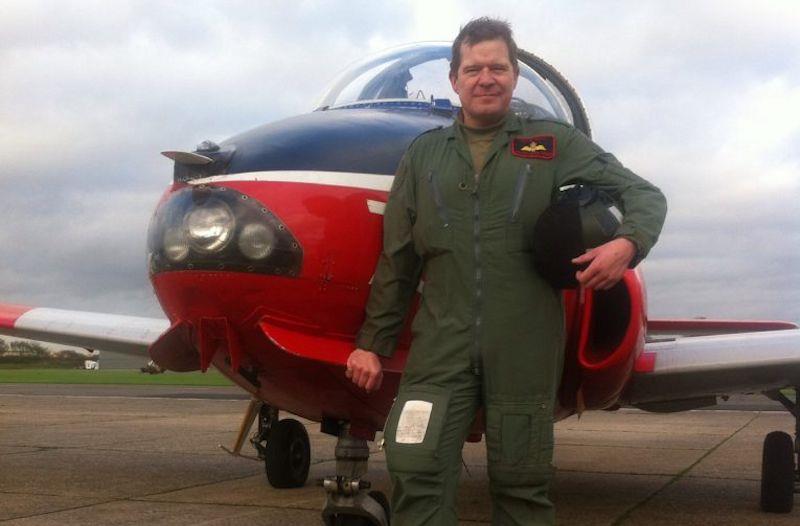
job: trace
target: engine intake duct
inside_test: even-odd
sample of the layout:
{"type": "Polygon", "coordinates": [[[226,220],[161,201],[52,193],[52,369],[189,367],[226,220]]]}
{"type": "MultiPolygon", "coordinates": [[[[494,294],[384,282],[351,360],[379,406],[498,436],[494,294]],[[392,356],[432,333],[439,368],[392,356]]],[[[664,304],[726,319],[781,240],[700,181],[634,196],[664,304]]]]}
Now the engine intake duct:
{"type": "Polygon", "coordinates": [[[565,385],[561,392],[562,402],[581,411],[585,409],[606,409],[616,404],[632,373],[635,358],[644,346],[644,313],[642,301],[643,296],[640,283],[634,271],[628,271],[620,282],[609,290],[601,291],[585,290],[582,301],[576,303],[577,338],[571,342],[572,349],[567,349],[567,359],[575,362],[566,364],[566,374],[575,375],[572,379],[565,378],[565,385]]]}

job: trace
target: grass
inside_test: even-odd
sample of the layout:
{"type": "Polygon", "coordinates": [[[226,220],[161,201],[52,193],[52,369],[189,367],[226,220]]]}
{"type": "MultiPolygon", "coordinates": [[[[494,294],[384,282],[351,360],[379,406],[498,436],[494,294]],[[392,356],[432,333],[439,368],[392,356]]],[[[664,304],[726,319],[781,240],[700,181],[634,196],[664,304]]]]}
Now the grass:
{"type": "Polygon", "coordinates": [[[206,373],[195,372],[187,373],[176,373],[168,372],[156,375],[152,375],[130,370],[103,370],[93,371],[73,369],[54,369],[46,368],[28,369],[0,369],[0,383],[64,384],[104,384],[127,385],[168,385],[191,386],[228,386],[233,385],[229,380],[216,370],[210,370],[206,373]]]}
{"type": "Polygon", "coordinates": [[[796,398],[795,397],[800,393],[796,393],[795,389],[788,388],[787,389],[783,389],[782,388],[781,393],[788,398],[788,399],[796,402],[796,398]]]}
{"type": "MultiPolygon", "coordinates": [[[[180,373],[166,372],[162,374],[154,375],[142,373],[136,370],[103,370],[93,371],[74,369],[40,368],[31,369],[27,368],[0,368],[0,383],[53,384],[101,384],[124,385],[165,385],[188,386],[229,386],[234,384],[215,369],[211,369],[206,373],[195,372],[187,373],[180,373]]],[[[781,391],[790,399],[794,401],[794,389],[786,389],[781,391]]]]}

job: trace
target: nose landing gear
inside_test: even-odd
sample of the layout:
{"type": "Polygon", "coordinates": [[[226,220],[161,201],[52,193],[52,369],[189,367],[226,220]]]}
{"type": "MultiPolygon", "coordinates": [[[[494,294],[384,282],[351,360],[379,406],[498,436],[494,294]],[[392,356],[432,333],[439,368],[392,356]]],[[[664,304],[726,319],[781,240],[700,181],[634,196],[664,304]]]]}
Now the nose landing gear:
{"type": "Polygon", "coordinates": [[[390,513],[388,500],[384,494],[377,491],[367,491],[370,487],[370,483],[360,478],[367,473],[369,453],[366,440],[353,438],[349,432],[349,425],[345,424],[341,426],[335,451],[336,461],[336,476],[327,477],[320,482],[327,492],[327,502],[322,514],[324,526],[389,526],[390,513]]]}
{"type": "Polygon", "coordinates": [[[761,490],[761,509],[766,512],[777,513],[788,513],[792,511],[795,493],[800,493],[800,387],[794,387],[794,401],[779,391],[773,391],[765,393],[768,397],[781,403],[795,418],[795,435],[794,439],[787,433],[780,431],[771,432],[765,438],[763,448],[761,490]]]}
{"type": "Polygon", "coordinates": [[[277,409],[264,404],[260,408],[258,420],[258,433],[250,440],[258,452],[258,457],[264,460],[266,476],[270,484],[276,488],[296,488],[304,486],[308,477],[310,462],[310,440],[304,425],[295,419],[279,419],[277,409]]]}
{"type": "Polygon", "coordinates": [[[264,461],[267,479],[274,488],[295,488],[304,486],[308,477],[310,462],[310,442],[308,434],[303,424],[294,419],[279,420],[278,409],[270,406],[257,399],[252,399],[246,411],[233,449],[219,446],[231,455],[258,461],[264,461]],[[250,440],[257,453],[257,457],[243,455],[241,451],[252,425],[257,418],[259,427],[250,440]]]}

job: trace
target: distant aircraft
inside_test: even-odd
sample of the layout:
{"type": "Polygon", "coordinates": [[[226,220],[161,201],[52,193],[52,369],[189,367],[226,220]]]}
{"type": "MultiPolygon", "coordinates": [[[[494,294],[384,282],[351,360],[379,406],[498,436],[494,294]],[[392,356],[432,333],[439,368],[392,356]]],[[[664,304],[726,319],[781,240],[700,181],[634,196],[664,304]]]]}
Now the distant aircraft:
{"type": "MultiPolygon", "coordinates": [[[[150,278],[167,320],[0,304],[0,334],[150,356],[158,366],[173,371],[205,371],[212,365],[253,396],[232,453],[239,454],[254,421],[259,425],[251,440],[274,487],[297,487],[306,483],[310,461],[309,438],[302,424],[292,418],[278,419],[280,409],[321,423],[321,431],[338,436],[336,474],[323,481],[329,498],[322,515],[326,524],[387,524],[386,496],[366,490],[367,444],[384,425],[405,363],[410,336],[407,325],[394,358],[384,361],[385,379],[379,392],[368,395],[345,378],[345,364],[363,317],[371,279],[382,243],[382,214],[398,160],[414,137],[431,128],[449,125],[459,109],[448,80],[450,44],[426,43],[396,48],[356,64],[339,77],[315,111],[256,128],[217,144],[206,140],[194,152],[164,151],[174,162],[174,178],[158,204],[149,227],[148,252],[150,278]]],[[[800,406],[781,391],[800,387],[800,329],[787,322],[647,319],[645,285],[638,270],[630,270],[611,291],[564,294],[567,334],[565,370],[556,420],[586,409],[606,409],[626,405],[665,413],[713,405],[719,395],[759,392],[781,402],[797,421],[796,439],[783,432],[771,432],[764,442],[761,505],[768,512],[790,512],[798,479],[797,462],[800,406]]],[[[590,135],[588,118],[576,92],[554,68],[531,53],[520,52],[520,77],[511,108],[532,118],[559,119],[590,135]]],[[[483,428],[479,422],[470,439],[479,441],[483,428]]]]}

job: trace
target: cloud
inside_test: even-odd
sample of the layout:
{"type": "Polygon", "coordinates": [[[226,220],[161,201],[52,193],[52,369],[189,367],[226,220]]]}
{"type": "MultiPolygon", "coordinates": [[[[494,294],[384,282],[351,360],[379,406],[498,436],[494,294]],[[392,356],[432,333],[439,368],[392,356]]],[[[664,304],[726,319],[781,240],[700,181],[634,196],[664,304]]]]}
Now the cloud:
{"type": "Polygon", "coordinates": [[[153,205],[171,179],[171,164],[157,154],[164,149],[188,149],[205,139],[219,140],[269,121],[308,110],[343,67],[370,52],[415,40],[450,40],[467,19],[489,13],[512,21],[519,44],[558,67],[578,89],[589,112],[595,139],[636,171],[662,187],[670,200],[670,215],[661,239],[647,263],[651,311],[661,316],[690,315],[800,319],[799,241],[800,121],[800,16],[793,1],[767,3],[703,1],[687,6],[652,1],[574,2],[566,4],[538,1],[504,3],[454,0],[433,4],[412,0],[379,7],[370,2],[197,2],[191,5],[157,2],[58,2],[6,2],[0,25],[0,145],[0,300],[60,307],[151,315],[159,312],[146,278],[144,236],[153,205]]]}

